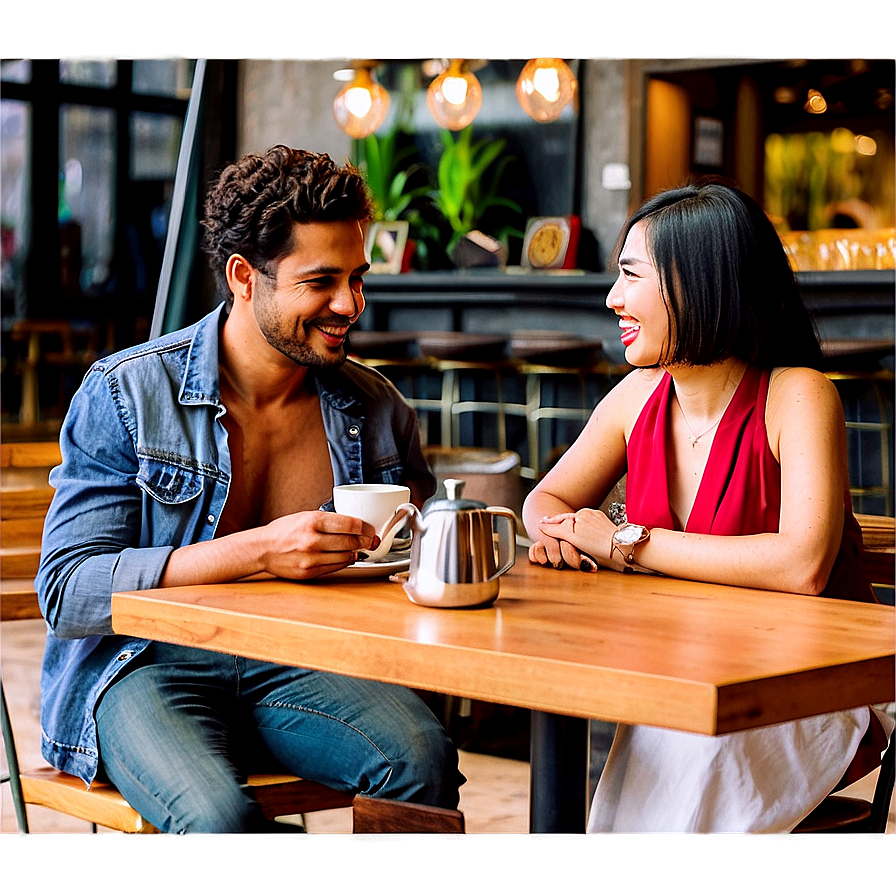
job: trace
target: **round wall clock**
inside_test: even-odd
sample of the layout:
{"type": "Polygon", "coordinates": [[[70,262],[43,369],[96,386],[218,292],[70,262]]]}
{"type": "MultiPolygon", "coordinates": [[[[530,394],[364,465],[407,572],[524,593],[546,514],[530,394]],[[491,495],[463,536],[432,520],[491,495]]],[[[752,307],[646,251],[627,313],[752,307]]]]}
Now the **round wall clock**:
{"type": "Polygon", "coordinates": [[[573,232],[569,218],[563,217],[533,218],[529,220],[522,249],[521,265],[535,269],[553,269],[566,267],[573,265],[576,248],[571,239],[573,232]]]}

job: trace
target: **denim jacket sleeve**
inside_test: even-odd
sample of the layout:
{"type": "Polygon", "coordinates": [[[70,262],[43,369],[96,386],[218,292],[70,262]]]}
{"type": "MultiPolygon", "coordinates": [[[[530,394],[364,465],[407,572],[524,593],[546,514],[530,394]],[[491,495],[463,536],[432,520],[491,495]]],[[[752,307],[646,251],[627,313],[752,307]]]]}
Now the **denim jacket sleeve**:
{"type": "Polygon", "coordinates": [[[137,483],[138,459],[124,403],[117,399],[113,383],[97,366],[89,372],[73,400],[60,434],[62,463],[51,471],[50,483],[56,490],[45,522],[41,560],[36,582],[41,609],[49,627],[57,637],[68,639],[111,633],[111,596],[113,592],[153,587],[160,579],[173,546],[141,546],[142,495],[137,483]]]}

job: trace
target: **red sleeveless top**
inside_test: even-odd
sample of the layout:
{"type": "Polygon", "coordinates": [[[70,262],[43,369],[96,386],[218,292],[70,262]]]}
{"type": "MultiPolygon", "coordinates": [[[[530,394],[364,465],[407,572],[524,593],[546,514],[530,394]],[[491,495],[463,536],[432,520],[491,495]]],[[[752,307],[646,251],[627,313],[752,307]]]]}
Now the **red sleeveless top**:
{"type": "MultiPolygon", "coordinates": [[[[695,501],[684,531],[718,535],[744,535],[778,531],[781,499],[780,467],[769,446],[765,422],[765,413],[770,371],[749,366],[746,371],[718,427],[695,501]]],[[[667,463],[673,381],[667,372],[646,403],[632,431],[627,448],[626,511],[629,520],[649,528],[677,529],[670,506],[667,463]]],[[[860,567],[862,536],[846,493],[843,535],[836,561],[824,591],[824,596],[868,602],[878,602],[860,567]]]]}

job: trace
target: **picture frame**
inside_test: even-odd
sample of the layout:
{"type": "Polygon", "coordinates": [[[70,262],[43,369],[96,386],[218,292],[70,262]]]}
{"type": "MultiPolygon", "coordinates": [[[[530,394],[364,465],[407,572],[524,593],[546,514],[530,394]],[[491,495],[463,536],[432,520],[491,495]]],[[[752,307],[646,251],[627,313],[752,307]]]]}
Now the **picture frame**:
{"type": "Polygon", "coordinates": [[[371,273],[381,273],[396,274],[401,272],[403,258],[407,243],[409,226],[407,221],[375,221],[370,223],[365,238],[365,254],[369,263],[371,273]]]}
{"type": "Polygon", "coordinates": [[[528,219],[521,255],[521,264],[523,268],[544,270],[557,269],[570,269],[575,268],[581,224],[577,215],[549,217],[536,217],[528,219]]]}

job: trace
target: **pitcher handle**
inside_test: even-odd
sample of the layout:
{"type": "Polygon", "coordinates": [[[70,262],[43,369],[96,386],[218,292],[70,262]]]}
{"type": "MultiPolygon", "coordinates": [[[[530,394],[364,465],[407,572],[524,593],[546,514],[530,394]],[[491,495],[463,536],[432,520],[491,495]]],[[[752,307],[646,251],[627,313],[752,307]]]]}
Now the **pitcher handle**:
{"type": "Polygon", "coordinates": [[[507,531],[505,539],[499,531],[499,555],[497,561],[498,568],[493,578],[500,576],[514,565],[516,557],[516,515],[507,507],[487,507],[486,510],[493,515],[493,527],[496,531],[500,525],[506,526],[507,531]]]}

